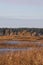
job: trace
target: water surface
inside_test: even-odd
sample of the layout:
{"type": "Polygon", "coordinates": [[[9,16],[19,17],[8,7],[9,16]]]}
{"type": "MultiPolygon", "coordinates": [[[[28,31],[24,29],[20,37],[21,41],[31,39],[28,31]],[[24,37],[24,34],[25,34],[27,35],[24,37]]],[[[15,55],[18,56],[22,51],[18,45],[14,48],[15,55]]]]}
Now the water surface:
{"type": "MultiPolygon", "coordinates": [[[[23,41],[5,41],[0,43],[7,44],[24,44],[22,43],[27,44],[34,44],[38,46],[43,47],[43,44],[39,42],[35,42],[23,41]]],[[[28,50],[26,49],[31,50],[34,48],[29,47],[27,48],[0,48],[0,51],[13,51],[24,50],[28,50]]]]}

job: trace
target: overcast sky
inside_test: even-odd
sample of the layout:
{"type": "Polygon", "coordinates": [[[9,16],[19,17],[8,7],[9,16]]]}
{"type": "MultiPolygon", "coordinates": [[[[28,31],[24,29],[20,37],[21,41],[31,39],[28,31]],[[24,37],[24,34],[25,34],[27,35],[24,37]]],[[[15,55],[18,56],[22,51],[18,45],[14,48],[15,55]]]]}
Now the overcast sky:
{"type": "Polygon", "coordinates": [[[0,27],[43,27],[43,0],[0,0],[0,27]],[[35,21],[32,20],[33,18],[34,20],[35,21]],[[35,24],[36,24],[36,25],[35,26],[35,24]]]}

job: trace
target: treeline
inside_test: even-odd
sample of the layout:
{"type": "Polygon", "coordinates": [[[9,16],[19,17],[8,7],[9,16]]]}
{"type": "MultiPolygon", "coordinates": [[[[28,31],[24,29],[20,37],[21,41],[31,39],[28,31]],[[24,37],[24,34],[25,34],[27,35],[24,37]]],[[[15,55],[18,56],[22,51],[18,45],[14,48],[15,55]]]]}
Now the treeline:
{"type": "Polygon", "coordinates": [[[36,35],[43,35],[43,28],[0,28],[0,36],[7,35],[14,35],[14,34],[18,35],[18,32],[23,32],[24,31],[32,33],[31,34],[35,32],[36,32],[36,35]]]}

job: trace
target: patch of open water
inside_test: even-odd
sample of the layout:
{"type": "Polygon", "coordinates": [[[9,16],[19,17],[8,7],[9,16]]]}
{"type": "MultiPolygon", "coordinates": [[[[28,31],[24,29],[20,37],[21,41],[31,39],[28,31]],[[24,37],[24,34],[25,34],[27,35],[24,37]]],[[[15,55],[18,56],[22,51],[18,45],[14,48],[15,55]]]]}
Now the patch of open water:
{"type": "MultiPolygon", "coordinates": [[[[43,47],[43,44],[39,42],[34,42],[22,41],[5,41],[7,42],[3,42],[3,44],[22,44],[20,43],[24,44],[22,43],[29,44],[35,44],[39,46],[43,47]]],[[[19,51],[22,50],[20,51],[24,50],[28,50],[26,49],[31,50],[34,48],[29,47],[27,48],[0,48],[0,52],[1,50],[2,52],[5,51],[19,51]]]]}

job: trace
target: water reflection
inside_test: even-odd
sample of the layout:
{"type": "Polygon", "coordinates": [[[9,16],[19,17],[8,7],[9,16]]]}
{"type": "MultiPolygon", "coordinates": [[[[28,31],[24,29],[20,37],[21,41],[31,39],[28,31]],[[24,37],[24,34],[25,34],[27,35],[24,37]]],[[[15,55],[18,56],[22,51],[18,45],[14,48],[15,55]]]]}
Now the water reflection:
{"type": "Polygon", "coordinates": [[[40,42],[35,42],[23,41],[5,41],[0,43],[11,44],[22,44],[20,43],[24,44],[22,43],[31,44],[29,43],[35,44],[33,43],[38,44],[36,43],[40,44],[40,42]]]}
{"type": "Polygon", "coordinates": [[[24,41],[5,41],[7,42],[3,42],[3,44],[34,44],[38,46],[42,46],[43,48],[43,43],[38,42],[34,42],[24,41]]]}
{"type": "MultiPolygon", "coordinates": [[[[22,41],[6,41],[2,43],[5,44],[24,44],[22,43],[27,44],[34,44],[38,46],[43,47],[43,44],[39,42],[34,42],[22,41]]],[[[30,47],[27,48],[0,48],[0,51],[15,51],[22,50],[20,51],[24,50],[28,50],[26,49],[30,50],[34,49],[30,47]]]]}
{"type": "Polygon", "coordinates": [[[25,50],[23,51],[28,50],[32,50],[31,46],[30,48],[0,48],[0,51],[20,51],[25,50]]]}

